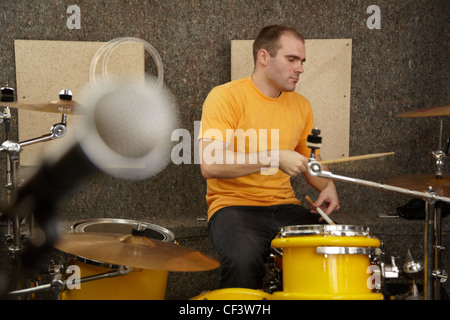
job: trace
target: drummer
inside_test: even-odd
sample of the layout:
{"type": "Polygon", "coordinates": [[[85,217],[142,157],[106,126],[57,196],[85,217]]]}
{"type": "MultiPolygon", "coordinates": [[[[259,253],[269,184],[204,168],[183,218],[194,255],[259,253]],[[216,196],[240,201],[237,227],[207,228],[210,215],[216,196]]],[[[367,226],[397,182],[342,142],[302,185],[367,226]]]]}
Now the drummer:
{"type": "MultiPolygon", "coordinates": [[[[199,135],[199,150],[201,154],[201,172],[207,180],[208,227],[214,245],[220,256],[220,288],[240,288],[261,289],[265,272],[264,262],[269,253],[271,241],[283,225],[319,224],[320,217],[315,211],[304,208],[294,193],[289,179],[302,173],[310,185],[321,193],[312,208],[323,206],[327,216],[340,207],[335,185],[331,180],[308,175],[307,168],[310,151],[306,144],[307,137],[315,126],[309,100],[294,91],[303,71],[303,64],[306,58],[304,38],[293,28],[275,25],[265,27],[259,32],[253,45],[254,70],[251,76],[215,87],[206,98],[202,112],[202,128],[199,135]]],[[[322,160],[318,153],[315,158],[322,160]]]]}

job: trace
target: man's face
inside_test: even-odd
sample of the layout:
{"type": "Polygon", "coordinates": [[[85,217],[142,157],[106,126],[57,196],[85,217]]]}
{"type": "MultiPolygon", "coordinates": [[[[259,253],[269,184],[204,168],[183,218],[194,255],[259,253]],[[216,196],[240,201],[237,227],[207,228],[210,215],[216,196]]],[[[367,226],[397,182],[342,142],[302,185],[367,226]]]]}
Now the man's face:
{"type": "Polygon", "coordinates": [[[274,57],[269,56],[266,72],[267,79],[273,88],[281,92],[290,92],[295,90],[297,82],[299,81],[299,76],[304,72],[303,67],[303,63],[306,59],[304,42],[292,35],[292,34],[287,33],[280,35],[279,44],[281,46],[274,57]]]}

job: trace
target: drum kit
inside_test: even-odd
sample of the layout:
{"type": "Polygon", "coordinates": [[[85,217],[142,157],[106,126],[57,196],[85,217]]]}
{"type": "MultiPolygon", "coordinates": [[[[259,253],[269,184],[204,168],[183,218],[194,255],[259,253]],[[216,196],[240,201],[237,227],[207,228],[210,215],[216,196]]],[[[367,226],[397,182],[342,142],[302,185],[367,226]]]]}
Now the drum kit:
{"type": "MultiPolygon", "coordinates": [[[[218,268],[219,262],[211,256],[178,244],[173,233],[163,227],[140,221],[121,219],[93,219],[75,223],[68,233],[60,236],[52,246],[67,256],[63,265],[52,266],[52,279],[50,283],[12,291],[7,293],[8,298],[20,297],[42,291],[56,292],[60,300],[74,300],[165,299],[168,276],[168,272],[191,272],[212,270],[218,268]]],[[[394,263],[386,265],[381,260],[380,240],[373,235],[369,228],[352,225],[340,225],[327,220],[328,224],[282,227],[271,245],[277,256],[274,264],[282,282],[271,292],[241,288],[222,289],[203,292],[191,300],[294,300],[316,299],[381,300],[385,298],[382,292],[383,279],[398,276],[400,271],[394,263]]],[[[391,179],[387,185],[341,176],[322,170],[322,164],[313,157],[321,142],[320,131],[316,129],[308,139],[312,154],[309,165],[309,172],[316,176],[348,182],[395,192],[426,201],[425,246],[425,260],[423,264],[414,260],[411,255],[402,270],[405,278],[413,282],[409,296],[419,297],[415,281],[423,277],[424,283],[423,300],[439,299],[440,283],[447,279],[447,275],[440,265],[440,253],[443,249],[440,240],[440,215],[438,202],[450,202],[450,185],[443,175],[443,164],[448,150],[435,152],[438,169],[434,176],[410,176],[391,179]]],[[[20,143],[14,143],[8,140],[0,147],[8,156],[7,185],[11,202],[17,189],[17,166],[21,148],[30,144],[63,137],[65,133],[66,115],[78,112],[82,107],[71,99],[69,91],[62,91],[58,100],[40,104],[21,104],[8,100],[13,91],[8,87],[2,89],[2,100],[7,106],[3,114],[7,139],[9,139],[10,108],[57,113],[63,114],[62,122],[55,125],[49,135],[20,143]]],[[[14,228],[10,250],[13,255],[21,251],[19,217],[14,217],[12,223],[14,228]]],[[[450,115],[450,105],[398,116],[414,116],[450,115]]]]}

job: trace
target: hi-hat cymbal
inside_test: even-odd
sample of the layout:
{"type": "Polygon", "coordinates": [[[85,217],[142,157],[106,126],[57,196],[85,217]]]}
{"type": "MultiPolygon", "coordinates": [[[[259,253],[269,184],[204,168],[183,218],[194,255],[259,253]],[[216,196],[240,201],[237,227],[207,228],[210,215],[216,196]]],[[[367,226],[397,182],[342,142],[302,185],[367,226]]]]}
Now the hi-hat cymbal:
{"type": "Polygon", "coordinates": [[[442,116],[446,116],[450,115],[450,105],[446,105],[444,106],[434,107],[422,109],[421,110],[413,111],[402,113],[395,115],[398,117],[423,117],[442,116]]]}
{"type": "Polygon", "coordinates": [[[87,233],[70,233],[63,236],[59,239],[55,246],[58,249],[67,253],[89,259],[117,265],[130,266],[137,268],[148,269],[174,271],[202,271],[211,270],[217,268],[219,264],[217,260],[209,256],[189,248],[170,243],[148,238],[144,236],[137,236],[128,234],[96,233],[91,232],[87,233]]]}
{"type": "Polygon", "coordinates": [[[23,110],[37,111],[44,112],[53,113],[70,114],[74,114],[81,113],[81,105],[76,102],[71,100],[66,100],[59,99],[44,103],[30,103],[8,102],[1,104],[13,108],[23,110]]]}
{"type": "Polygon", "coordinates": [[[444,177],[438,180],[435,175],[407,175],[403,176],[389,178],[386,182],[386,184],[421,192],[425,192],[431,186],[432,188],[438,195],[448,197],[450,196],[450,180],[448,177],[444,177]]]}

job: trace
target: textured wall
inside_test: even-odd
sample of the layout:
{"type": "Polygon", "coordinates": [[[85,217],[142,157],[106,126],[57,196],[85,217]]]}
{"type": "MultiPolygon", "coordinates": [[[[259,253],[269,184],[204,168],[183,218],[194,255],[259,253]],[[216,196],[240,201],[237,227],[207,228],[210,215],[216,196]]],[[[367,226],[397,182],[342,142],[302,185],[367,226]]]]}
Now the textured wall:
{"type": "MultiPolygon", "coordinates": [[[[165,65],[165,79],[178,104],[182,127],[194,133],[194,121],[200,120],[202,103],[211,88],[230,79],[230,40],[235,39],[253,39],[261,26],[277,23],[295,26],[309,39],[353,38],[350,134],[350,155],[381,152],[395,151],[397,155],[387,158],[329,166],[334,173],[380,182],[391,176],[420,173],[433,174],[434,161],[429,151],[438,149],[439,118],[399,119],[394,114],[449,103],[449,24],[450,5],[447,0],[343,1],[332,0],[264,1],[214,1],[210,0],[156,1],[120,0],[98,1],[67,1],[53,0],[25,1],[1,0],[0,8],[0,81],[15,86],[14,39],[85,41],[106,41],[123,36],[139,37],[151,43],[159,52],[165,65]],[[69,16],[65,10],[74,3],[81,8],[81,29],[69,29],[65,23],[69,16]],[[366,10],[370,4],[378,5],[381,11],[381,29],[368,29],[366,22],[370,15],[366,10]]],[[[57,204],[59,221],[69,224],[83,219],[109,217],[143,220],[169,227],[180,237],[204,236],[206,223],[197,221],[198,217],[205,217],[206,207],[204,199],[205,183],[198,166],[193,164],[169,165],[167,169],[148,181],[140,182],[121,181],[99,174],[85,180],[57,204]]],[[[391,239],[410,227],[412,235],[422,231],[422,225],[398,219],[385,221],[377,218],[378,213],[394,213],[396,207],[407,202],[408,198],[387,192],[338,182],[342,210],[333,217],[339,222],[374,226],[374,231],[391,239]]],[[[300,197],[306,193],[315,195],[300,178],[292,182],[300,197]]],[[[395,252],[403,258],[407,247],[418,246],[404,241],[395,252]]],[[[444,117],[444,138],[448,135],[448,118],[444,117]]],[[[444,221],[445,237],[448,238],[448,222],[444,221]]],[[[419,236],[412,241],[421,244],[423,238],[419,236]]],[[[150,60],[147,69],[153,70],[150,60]]],[[[0,139],[5,137],[0,129],[0,139]]],[[[18,138],[14,131],[12,139],[18,138]]]]}

